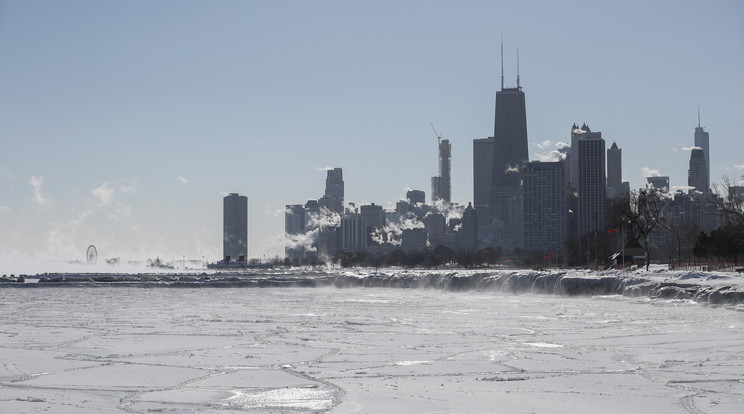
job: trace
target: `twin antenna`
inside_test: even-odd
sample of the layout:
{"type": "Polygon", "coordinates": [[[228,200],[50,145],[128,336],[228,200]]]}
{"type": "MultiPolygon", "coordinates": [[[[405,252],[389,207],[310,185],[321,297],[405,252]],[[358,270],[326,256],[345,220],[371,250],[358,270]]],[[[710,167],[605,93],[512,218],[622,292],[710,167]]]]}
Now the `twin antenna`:
{"type": "MultiPolygon", "coordinates": [[[[502,35],[501,42],[501,90],[504,90],[504,69],[503,46],[503,37],[502,35]]],[[[517,89],[521,89],[520,81],[519,66],[519,51],[517,48],[517,89]]]]}

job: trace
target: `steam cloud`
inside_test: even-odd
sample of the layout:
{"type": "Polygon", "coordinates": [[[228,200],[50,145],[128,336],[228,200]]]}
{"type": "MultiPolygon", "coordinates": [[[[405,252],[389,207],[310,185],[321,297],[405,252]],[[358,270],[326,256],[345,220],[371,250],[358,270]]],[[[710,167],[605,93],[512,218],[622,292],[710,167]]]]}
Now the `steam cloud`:
{"type": "Polygon", "coordinates": [[[518,173],[520,168],[519,165],[511,165],[507,164],[504,172],[505,174],[514,173],[518,173]]]}
{"type": "Polygon", "coordinates": [[[645,177],[656,177],[660,176],[659,170],[650,168],[651,167],[641,167],[642,171],[645,175],[645,177]]]}
{"type": "Polygon", "coordinates": [[[557,150],[553,150],[547,153],[537,154],[538,160],[542,162],[556,162],[564,160],[566,158],[566,154],[561,152],[557,150]]]}

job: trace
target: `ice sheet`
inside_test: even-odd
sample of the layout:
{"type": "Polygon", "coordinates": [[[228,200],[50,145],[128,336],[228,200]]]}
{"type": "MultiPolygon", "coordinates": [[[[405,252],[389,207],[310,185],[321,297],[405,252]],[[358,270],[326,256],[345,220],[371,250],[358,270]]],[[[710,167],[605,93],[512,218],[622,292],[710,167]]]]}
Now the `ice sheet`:
{"type": "Polygon", "coordinates": [[[495,292],[381,288],[205,288],[81,286],[38,289],[0,289],[0,412],[92,413],[97,412],[321,412],[344,413],[411,412],[551,412],[555,413],[638,412],[681,412],[740,413],[744,403],[744,313],[735,306],[711,306],[690,301],[609,296],[575,297],[530,294],[512,295],[495,292]]]}

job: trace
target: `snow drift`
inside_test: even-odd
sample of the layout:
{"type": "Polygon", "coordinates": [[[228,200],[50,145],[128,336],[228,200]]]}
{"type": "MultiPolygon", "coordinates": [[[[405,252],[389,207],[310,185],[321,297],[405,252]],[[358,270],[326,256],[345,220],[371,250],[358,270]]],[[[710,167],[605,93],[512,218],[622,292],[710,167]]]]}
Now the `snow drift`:
{"type": "Polygon", "coordinates": [[[287,287],[388,288],[413,289],[437,289],[451,291],[492,291],[515,294],[547,294],[567,296],[590,295],[620,295],[634,297],[646,296],[654,298],[691,300],[702,303],[719,304],[744,304],[744,277],[731,273],[672,272],[668,271],[650,272],[631,272],[611,271],[599,272],[575,270],[536,271],[530,270],[428,270],[385,269],[380,271],[369,269],[340,270],[334,269],[321,270],[313,269],[258,270],[250,273],[222,272],[191,274],[104,274],[50,273],[34,276],[26,276],[26,283],[6,283],[2,286],[27,287],[75,286],[86,285],[92,286],[111,285],[153,287],[239,287],[254,288],[287,287]]]}

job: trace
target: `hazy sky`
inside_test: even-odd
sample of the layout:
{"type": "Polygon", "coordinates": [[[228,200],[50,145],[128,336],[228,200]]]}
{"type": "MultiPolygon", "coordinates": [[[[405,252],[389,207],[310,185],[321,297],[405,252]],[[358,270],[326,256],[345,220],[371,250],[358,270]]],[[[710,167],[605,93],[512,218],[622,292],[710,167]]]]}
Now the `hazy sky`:
{"type": "Polygon", "coordinates": [[[452,200],[465,204],[472,199],[472,139],[493,135],[494,95],[500,83],[499,42],[503,34],[507,87],[516,84],[516,54],[519,47],[521,83],[526,96],[530,159],[554,149],[557,141],[569,142],[570,125],[584,122],[623,149],[623,178],[640,188],[649,169],[671,177],[671,186],[685,185],[698,105],[710,137],[712,181],[744,174],[744,4],[740,1],[560,1],[391,1],[176,1],[0,1],[0,261],[15,257],[84,259],[86,246],[96,244],[101,258],[219,258],[221,254],[222,196],[234,191],[249,196],[249,257],[283,255],[283,207],[323,195],[326,167],[343,167],[347,201],[387,205],[405,197],[406,188],[423,189],[430,196],[430,177],[436,174],[436,139],[429,122],[452,143],[452,200]]]}

